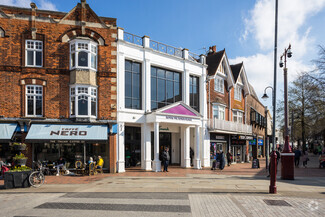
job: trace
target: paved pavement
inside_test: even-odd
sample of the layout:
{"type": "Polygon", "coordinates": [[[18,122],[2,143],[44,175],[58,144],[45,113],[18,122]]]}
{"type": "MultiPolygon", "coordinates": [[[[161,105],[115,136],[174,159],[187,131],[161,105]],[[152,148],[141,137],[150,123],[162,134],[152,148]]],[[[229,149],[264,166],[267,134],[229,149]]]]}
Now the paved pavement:
{"type": "MultiPolygon", "coordinates": [[[[48,183],[39,188],[0,190],[0,216],[103,216],[244,216],[285,216],[289,214],[295,216],[325,216],[325,171],[317,168],[296,168],[295,172],[300,175],[294,180],[281,180],[279,175],[277,182],[278,194],[274,195],[268,194],[269,180],[266,176],[266,168],[251,169],[249,164],[235,164],[222,171],[183,169],[176,167],[171,167],[169,173],[142,172],[137,169],[121,174],[107,174],[88,177],[56,177],[46,176],[48,183]]],[[[266,163],[262,161],[262,167],[266,163]]]]}
{"type": "Polygon", "coordinates": [[[76,216],[80,217],[87,216],[148,216],[193,216],[197,217],[210,216],[250,216],[288,216],[288,213],[293,216],[324,216],[325,212],[325,199],[312,199],[297,197],[284,197],[268,195],[249,194],[209,193],[42,193],[27,194],[7,194],[1,195],[0,215],[4,217],[19,216],[76,216]]]}

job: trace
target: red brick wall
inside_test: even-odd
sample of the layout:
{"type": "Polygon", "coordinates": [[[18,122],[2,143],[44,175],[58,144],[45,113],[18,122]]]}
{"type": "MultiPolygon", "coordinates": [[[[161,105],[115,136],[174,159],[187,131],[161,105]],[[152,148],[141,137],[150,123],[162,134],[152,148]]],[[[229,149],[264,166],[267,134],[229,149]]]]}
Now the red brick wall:
{"type": "MultiPolygon", "coordinates": [[[[32,25],[31,21],[13,18],[12,19],[0,18],[0,26],[4,29],[6,37],[0,39],[1,48],[0,53],[0,89],[3,94],[0,98],[0,115],[15,118],[25,116],[25,85],[20,84],[21,80],[26,80],[36,79],[37,84],[41,84],[45,81],[43,98],[44,104],[44,117],[49,118],[60,118],[60,116],[69,117],[69,44],[60,40],[63,34],[72,29],[78,29],[77,33],[82,31],[80,26],[37,21],[36,23],[37,33],[37,39],[43,41],[43,67],[39,68],[29,67],[25,67],[25,39],[32,39],[30,30],[32,25]]],[[[98,119],[115,119],[115,116],[112,117],[112,112],[116,112],[116,99],[111,97],[111,95],[116,95],[116,88],[111,89],[112,84],[116,86],[116,73],[112,72],[112,68],[116,68],[116,55],[111,51],[116,51],[116,46],[111,42],[115,42],[115,36],[113,39],[112,34],[117,34],[117,28],[103,28],[86,26],[86,31],[88,35],[92,30],[96,33],[95,37],[99,35],[105,40],[105,45],[98,45],[98,69],[97,74],[98,96],[98,119]]],[[[7,14],[21,14],[30,16],[32,9],[22,9],[4,7],[0,8],[7,14]]],[[[56,18],[62,18],[66,14],[58,12],[53,12],[36,11],[37,15],[44,18],[50,16],[56,18]]],[[[97,17],[88,11],[85,17],[92,22],[99,22],[97,17]]],[[[108,18],[103,21],[112,25],[116,25],[116,19],[108,18]]]]}
{"type": "MultiPolygon", "coordinates": [[[[224,92],[223,94],[218,92],[214,90],[214,85],[215,81],[216,80],[212,79],[210,81],[210,107],[209,111],[210,115],[209,116],[211,119],[213,116],[213,111],[212,109],[213,103],[219,103],[227,106],[225,110],[225,120],[228,120],[229,106],[229,92],[227,91],[227,87],[228,85],[226,80],[224,83],[224,92]]],[[[207,99],[209,102],[209,90],[207,93],[207,99]]],[[[207,91],[209,88],[209,86],[207,86],[207,91]]]]}

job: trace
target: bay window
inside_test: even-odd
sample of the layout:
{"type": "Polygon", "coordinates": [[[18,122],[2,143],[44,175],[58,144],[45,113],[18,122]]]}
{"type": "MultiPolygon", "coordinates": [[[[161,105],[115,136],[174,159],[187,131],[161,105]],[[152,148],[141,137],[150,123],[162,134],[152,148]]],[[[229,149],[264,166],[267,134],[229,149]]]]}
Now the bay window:
{"type": "Polygon", "coordinates": [[[83,86],[79,85],[77,86],[70,86],[70,116],[73,117],[92,117],[96,118],[97,116],[97,89],[96,87],[88,86],[83,86]]]}
{"type": "Polygon", "coordinates": [[[80,68],[83,69],[88,69],[97,70],[97,54],[98,52],[97,47],[97,43],[93,42],[89,40],[85,40],[75,39],[70,42],[70,69],[80,68]]]}
{"type": "Polygon", "coordinates": [[[43,87],[39,85],[27,85],[26,88],[26,116],[32,116],[41,117],[43,112],[43,87]]]}

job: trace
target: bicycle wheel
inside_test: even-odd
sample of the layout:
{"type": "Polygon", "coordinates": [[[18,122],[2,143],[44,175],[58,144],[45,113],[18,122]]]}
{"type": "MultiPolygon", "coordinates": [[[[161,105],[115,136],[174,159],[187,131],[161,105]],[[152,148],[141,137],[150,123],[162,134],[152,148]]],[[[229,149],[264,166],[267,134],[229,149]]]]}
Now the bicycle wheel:
{"type": "Polygon", "coordinates": [[[40,173],[42,172],[36,171],[32,173],[29,178],[29,181],[32,186],[36,188],[39,187],[44,184],[45,178],[44,174],[40,173]]]}

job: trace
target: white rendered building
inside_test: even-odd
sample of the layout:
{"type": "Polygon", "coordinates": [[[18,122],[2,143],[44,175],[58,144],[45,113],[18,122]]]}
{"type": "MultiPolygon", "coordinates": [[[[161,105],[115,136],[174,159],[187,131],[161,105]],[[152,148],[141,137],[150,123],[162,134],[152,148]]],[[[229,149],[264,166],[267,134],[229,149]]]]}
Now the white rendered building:
{"type": "Polygon", "coordinates": [[[161,172],[161,163],[159,157],[164,147],[169,147],[171,159],[169,164],[175,164],[185,168],[191,167],[190,153],[194,153],[192,161],[194,168],[198,169],[210,166],[209,153],[209,134],[207,129],[206,72],[205,55],[197,56],[184,49],[175,48],[164,44],[153,41],[147,36],[141,37],[127,33],[119,27],[117,45],[117,114],[118,130],[117,143],[117,172],[125,172],[126,167],[140,164],[143,170],[161,172]]]}

